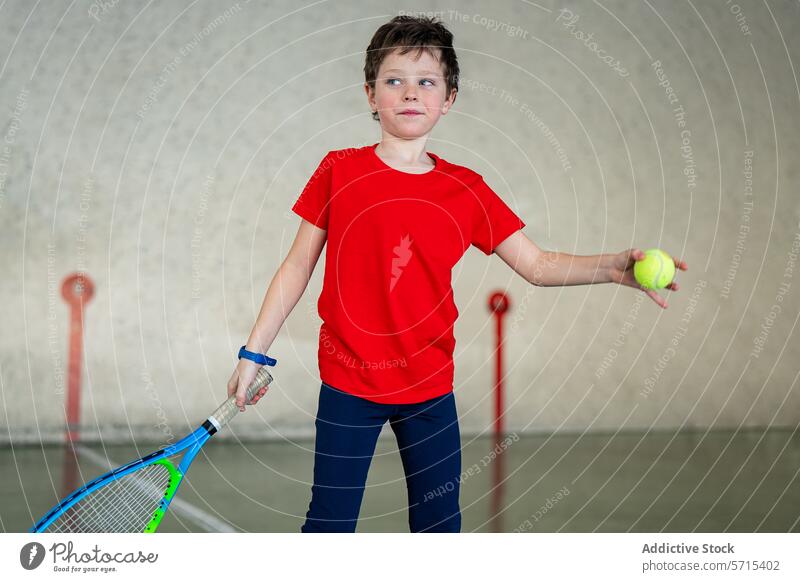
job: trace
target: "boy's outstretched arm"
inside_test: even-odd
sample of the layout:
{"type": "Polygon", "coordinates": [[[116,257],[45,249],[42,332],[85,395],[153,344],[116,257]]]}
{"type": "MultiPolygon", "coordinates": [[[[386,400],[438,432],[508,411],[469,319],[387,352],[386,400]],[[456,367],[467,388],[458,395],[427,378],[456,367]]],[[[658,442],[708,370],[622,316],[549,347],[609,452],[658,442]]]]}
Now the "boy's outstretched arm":
{"type": "MultiPolygon", "coordinates": [[[[267,290],[258,316],[246,344],[248,350],[259,353],[266,353],[277,335],[282,325],[297,303],[305,290],[327,239],[327,231],[322,229],[303,219],[300,225],[293,243],[286,257],[274,276],[267,290]]],[[[246,359],[240,359],[228,383],[228,395],[236,394],[236,403],[243,412],[246,389],[255,377],[260,365],[246,359]]],[[[266,388],[252,398],[253,405],[265,394],[266,388]]]]}
{"type": "MultiPolygon", "coordinates": [[[[642,290],[662,308],[667,308],[667,303],[656,291],[643,288],[634,278],[633,267],[636,261],[644,258],[644,252],[638,249],[628,249],[617,254],[610,254],[583,256],[542,250],[520,230],[508,237],[493,250],[497,255],[529,283],[539,286],[566,286],[613,282],[642,290]]],[[[676,268],[686,271],[688,267],[684,261],[674,259],[676,268]]],[[[673,281],[667,288],[674,291],[678,291],[679,285],[673,281]]]]}

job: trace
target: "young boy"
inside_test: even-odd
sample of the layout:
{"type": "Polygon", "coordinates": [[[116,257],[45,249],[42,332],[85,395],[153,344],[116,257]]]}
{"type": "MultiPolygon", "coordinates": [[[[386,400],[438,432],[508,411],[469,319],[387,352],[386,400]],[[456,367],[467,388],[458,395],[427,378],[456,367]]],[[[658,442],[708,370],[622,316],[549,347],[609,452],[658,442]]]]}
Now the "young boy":
{"type": "MultiPolygon", "coordinates": [[[[495,253],[530,284],[545,286],[614,282],[643,290],[661,306],[667,305],[657,293],[642,289],[633,277],[633,263],[645,255],[635,248],[614,255],[578,256],[542,251],[520,231],[525,225],[487,185],[479,174],[424,151],[431,130],[456,100],[459,70],[450,32],[440,22],[422,17],[398,16],[377,30],[366,52],[365,89],[373,117],[381,123],[380,144],[328,152],[292,208],[303,219],[293,245],[271,283],[246,346],[249,352],[266,353],[283,323],[303,293],[327,241],[323,289],[317,303],[321,320],[318,356],[322,383],[316,422],[314,478],[311,502],[302,531],[355,532],[369,466],[379,433],[387,420],[396,436],[407,481],[410,531],[415,532],[460,532],[459,477],[461,472],[460,439],[453,390],[454,323],[458,314],[453,298],[450,272],[471,244],[487,255],[495,253]]],[[[260,365],[242,357],[228,384],[228,394],[236,394],[238,406],[244,411],[245,391],[260,365]]],[[[263,390],[252,399],[253,405],[267,390],[263,390]]],[[[675,260],[677,268],[686,269],[685,263],[675,260]]]]}

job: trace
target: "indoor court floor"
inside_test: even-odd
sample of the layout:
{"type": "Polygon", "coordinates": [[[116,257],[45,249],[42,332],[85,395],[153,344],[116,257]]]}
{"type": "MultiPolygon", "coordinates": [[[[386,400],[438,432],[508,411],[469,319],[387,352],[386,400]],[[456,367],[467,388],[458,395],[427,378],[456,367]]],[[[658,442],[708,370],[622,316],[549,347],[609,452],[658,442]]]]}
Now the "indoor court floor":
{"type": "MultiPolygon", "coordinates": [[[[494,438],[463,438],[461,500],[464,532],[800,532],[800,436],[795,430],[743,431],[578,434],[515,437],[493,460],[494,438]]],[[[310,500],[313,453],[312,441],[252,443],[227,440],[206,445],[192,466],[159,532],[207,531],[298,532],[310,500]]],[[[62,496],[68,458],[61,447],[20,446],[0,448],[0,528],[5,532],[24,532],[62,496]]],[[[385,426],[370,471],[358,527],[359,532],[408,532],[406,490],[400,458],[391,431],[385,426]]],[[[104,447],[95,445],[79,449],[78,485],[106,471],[105,457],[115,466],[153,450],[153,445],[104,447]]]]}

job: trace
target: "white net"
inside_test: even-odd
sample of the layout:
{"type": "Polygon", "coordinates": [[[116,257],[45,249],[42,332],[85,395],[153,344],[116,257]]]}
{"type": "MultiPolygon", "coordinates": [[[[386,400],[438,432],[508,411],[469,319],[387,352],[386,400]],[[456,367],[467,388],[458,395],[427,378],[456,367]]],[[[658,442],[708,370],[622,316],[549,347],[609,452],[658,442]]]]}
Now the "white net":
{"type": "Polygon", "coordinates": [[[50,524],[45,531],[54,533],[142,533],[153,516],[170,484],[171,474],[168,468],[159,463],[148,465],[121,478],[109,481],[78,502],[50,524]]]}

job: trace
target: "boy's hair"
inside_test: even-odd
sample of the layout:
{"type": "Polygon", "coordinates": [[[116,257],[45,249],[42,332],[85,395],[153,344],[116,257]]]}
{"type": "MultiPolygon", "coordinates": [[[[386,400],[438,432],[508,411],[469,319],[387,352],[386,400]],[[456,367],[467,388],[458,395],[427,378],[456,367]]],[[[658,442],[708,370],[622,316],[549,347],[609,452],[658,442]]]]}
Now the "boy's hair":
{"type": "MultiPolygon", "coordinates": [[[[397,48],[402,55],[417,49],[417,56],[426,51],[441,62],[446,84],[446,96],[450,96],[452,90],[458,91],[459,68],[456,54],[453,45],[453,35],[442,23],[435,18],[420,16],[401,15],[396,17],[376,30],[367,49],[364,70],[366,82],[374,91],[380,65],[387,55],[397,48]],[[439,56],[436,53],[436,48],[440,50],[439,56]]],[[[373,112],[373,119],[379,120],[378,112],[373,112]]]]}

